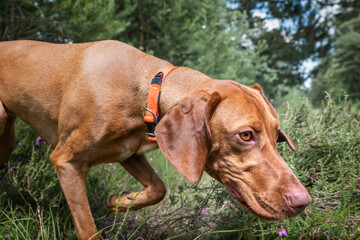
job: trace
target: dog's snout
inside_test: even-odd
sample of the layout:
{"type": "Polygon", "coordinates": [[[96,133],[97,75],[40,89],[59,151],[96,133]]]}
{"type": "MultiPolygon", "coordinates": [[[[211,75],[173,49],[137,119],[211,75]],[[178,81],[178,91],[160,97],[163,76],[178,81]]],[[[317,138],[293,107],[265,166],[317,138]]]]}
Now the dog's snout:
{"type": "Polygon", "coordinates": [[[304,210],[312,201],[312,199],[310,195],[306,192],[304,193],[297,193],[293,194],[285,195],[285,197],[287,201],[288,206],[296,213],[294,214],[298,214],[304,210]]]}

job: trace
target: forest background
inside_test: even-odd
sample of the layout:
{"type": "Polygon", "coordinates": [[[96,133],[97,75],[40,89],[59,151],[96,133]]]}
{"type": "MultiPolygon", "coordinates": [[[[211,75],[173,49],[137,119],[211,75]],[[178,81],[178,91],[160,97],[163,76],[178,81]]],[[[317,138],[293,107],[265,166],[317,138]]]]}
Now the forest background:
{"type": "MultiPolygon", "coordinates": [[[[0,41],[27,39],[69,44],[110,39],[123,41],[147,53],[169,61],[175,65],[194,68],[213,78],[234,80],[245,85],[259,83],[263,88],[268,99],[277,109],[282,124],[298,146],[298,152],[293,153],[280,144],[278,148],[290,166],[309,190],[314,200],[307,212],[294,219],[271,223],[265,223],[246,213],[229,196],[222,187],[205,176],[197,187],[189,185],[170,166],[158,150],[147,155],[151,163],[165,181],[169,191],[165,200],[158,206],[135,212],[107,215],[104,207],[107,197],[115,191],[129,191],[141,187],[119,167],[101,165],[90,172],[88,179],[88,194],[96,223],[104,238],[134,239],[140,237],[147,239],[232,239],[267,239],[282,238],[285,230],[288,239],[356,239],[360,237],[359,211],[360,189],[360,136],[359,132],[360,102],[360,0],[304,0],[286,1],[204,0],[200,1],[186,0],[75,0],[0,0],[0,41]]],[[[47,158],[51,150],[25,123],[18,121],[16,133],[17,145],[10,160],[0,171],[0,239],[76,239],[67,206],[52,167],[47,158]]]]}

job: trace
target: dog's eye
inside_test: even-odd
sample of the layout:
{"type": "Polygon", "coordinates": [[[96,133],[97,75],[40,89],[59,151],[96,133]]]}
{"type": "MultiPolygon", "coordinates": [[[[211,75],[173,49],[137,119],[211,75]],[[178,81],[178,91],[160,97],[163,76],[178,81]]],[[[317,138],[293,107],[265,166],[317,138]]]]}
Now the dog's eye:
{"type": "Polygon", "coordinates": [[[244,132],[243,132],[239,134],[240,138],[245,141],[251,141],[253,138],[252,133],[248,131],[244,132]]]}

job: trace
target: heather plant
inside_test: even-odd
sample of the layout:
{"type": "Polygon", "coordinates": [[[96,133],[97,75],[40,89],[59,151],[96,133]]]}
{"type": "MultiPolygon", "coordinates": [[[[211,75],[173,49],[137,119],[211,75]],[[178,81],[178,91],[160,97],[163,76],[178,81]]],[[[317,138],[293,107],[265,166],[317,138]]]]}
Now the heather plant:
{"type": "MultiPolygon", "coordinates": [[[[111,194],[136,191],[143,187],[117,163],[102,164],[90,169],[87,181],[88,198],[97,227],[103,239],[136,239],[140,237],[144,239],[328,239],[358,239],[360,235],[360,124],[351,112],[350,105],[346,98],[336,102],[327,94],[320,109],[312,109],[305,98],[296,108],[286,102],[276,105],[282,128],[294,141],[297,147],[297,152],[292,152],[285,143],[278,144],[278,150],[290,167],[309,191],[314,201],[300,216],[291,219],[273,222],[264,222],[246,212],[230,195],[223,186],[205,174],[198,185],[192,185],[186,182],[182,176],[175,171],[158,150],[147,154],[149,162],[165,183],[168,195],[159,204],[136,211],[128,211],[124,213],[108,213],[105,207],[106,201],[111,194]]],[[[70,213],[53,168],[48,158],[51,151],[48,145],[22,121],[17,121],[17,145],[9,161],[0,171],[0,239],[77,239],[72,223],[70,213]]]]}

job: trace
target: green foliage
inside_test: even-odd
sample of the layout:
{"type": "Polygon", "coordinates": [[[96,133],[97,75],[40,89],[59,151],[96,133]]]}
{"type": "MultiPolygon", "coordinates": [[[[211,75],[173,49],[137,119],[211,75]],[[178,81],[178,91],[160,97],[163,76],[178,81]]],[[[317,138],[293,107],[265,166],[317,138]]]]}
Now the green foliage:
{"type": "Polygon", "coordinates": [[[79,0],[75,1],[59,1],[52,6],[51,10],[54,14],[52,15],[54,27],[56,29],[61,33],[63,33],[63,37],[64,41],[81,42],[107,39],[111,39],[123,32],[130,23],[126,18],[127,15],[131,14],[132,8],[130,7],[118,13],[116,11],[115,0],[94,0],[90,1],[86,0],[79,0]],[[116,17],[121,14],[122,18],[116,17]]]}
{"type": "Polygon", "coordinates": [[[332,60],[331,66],[329,67],[325,77],[328,77],[330,84],[329,92],[333,93],[338,94],[345,91],[353,98],[360,98],[360,86],[358,80],[360,73],[360,15],[356,18],[354,18],[341,24],[337,30],[336,49],[335,53],[332,60]]]}
{"type": "Polygon", "coordinates": [[[133,7],[130,6],[122,11],[116,12],[117,8],[115,4],[115,0],[82,0],[72,1],[68,0],[62,1],[34,0],[0,0],[0,32],[1,40],[11,40],[24,39],[43,40],[53,42],[78,42],[91,41],[105,39],[112,39],[124,30],[130,23],[126,18],[127,15],[131,14],[133,7]]]}
{"type": "Polygon", "coordinates": [[[320,64],[316,67],[312,73],[312,83],[309,95],[311,98],[314,105],[318,104],[320,99],[325,95],[325,91],[328,91],[333,96],[337,98],[341,96],[346,91],[349,95],[350,99],[360,99],[360,89],[357,83],[357,79],[359,75],[359,39],[360,30],[359,26],[360,2],[358,1],[349,2],[345,1],[340,1],[341,8],[332,20],[334,23],[334,29],[336,29],[336,33],[333,37],[332,41],[333,43],[332,48],[327,55],[320,58],[320,64]]]}
{"type": "Polygon", "coordinates": [[[313,103],[319,103],[319,100],[325,95],[325,91],[327,91],[336,98],[338,98],[345,92],[349,94],[350,99],[357,100],[355,99],[360,99],[360,88],[358,82],[360,58],[360,14],[358,17],[342,22],[336,31],[336,36],[335,49],[334,53],[326,58],[323,58],[321,64],[317,67],[313,73],[313,79],[310,93],[313,103]]]}
{"type": "MultiPolygon", "coordinates": [[[[164,200],[158,204],[135,212],[106,214],[105,202],[112,193],[130,192],[141,189],[141,185],[117,164],[104,164],[90,169],[87,182],[89,202],[98,228],[103,238],[120,239],[135,239],[139,237],[146,239],[279,239],[279,232],[285,230],[289,239],[358,239],[360,235],[360,163],[359,158],[360,146],[359,125],[350,113],[349,104],[346,98],[337,105],[329,96],[323,102],[321,110],[312,110],[305,99],[298,107],[286,106],[277,106],[282,127],[293,139],[298,149],[296,153],[291,152],[286,144],[278,144],[278,150],[290,167],[310,192],[313,202],[304,213],[295,218],[276,222],[262,222],[257,217],[247,214],[223,187],[205,174],[198,185],[190,185],[175,171],[158,150],[149,153],[147,157],[153,167],[164,181],[168,192],[164,200]]],[[[37,134],[28,130],[28,126],[19,121],[17,125],[17,142],[23,143],[16,147],[7,166],[0,171],[0,239],[76,239],[68,207],[62,193],[55,173],[48,159],[49,151],[47,145],[36,140],[37,134]]]]}
{"type": "Polygon", "coordinates": [[[67,206],[59,185],[56,174],[48,159],[50,150],[46,143],[40,139],[34,131],[21,121],[17,121],[16,126],[17,146],[11,156],[9,163],[0,172],[0,204],[1,208],[0,215],[0,239],[54,239],[73,238],[77,235],[73,232],[73,227],[68,210],[64,212],[67,206]]]}
{"type": "Polygon", "coordinates": [[[226,1],[222,0],[212,1],[172,0],[160,1],[104,0],[50,1],[20,0],[8,1],[0,0],[1,11],[0,26],[0,33],[3,40],[24,39],[31,39],[70,43],[108,39],[119,39],[155,56],[168,60],[177,66],[187,66],[198,70],[214,78],[235,80],[241,83],[248,84],[261,83],[268,94],[276,97],[277,89],[284,86],[274,87],[278,74],[268,66],[268,56],[262,54],[268,50],[267,44],[263,41],[252,41],[250,37],[257,34],[258,28],[250,28],[246,15],[238,11],[231,11],[226,6],[226,1]]]}
{"type": "MultiPolygon", "coordinates": [[[[131,17],[131,23],[124,33],[120,35],[119,39],[160,58],[168,60],[177,66],[187,66],[198,70],[214,78],[235,80],[247,84],[253,84],[259,79],[265,83],[275,81],[276,73],[267,66],[267,57],[261,54],[268,48],[266,44],[260,41],[256,46],[250,39],[250,35],[257,29],[250,29],[246,15],[237,11],[231,11],[226,8],[226,1],[220,0],[215,1],[211,0],[199,1],[185,0],[177,1],[173,0],[161,1],[137,1],[131,17]]],[[[265,85],[266,90],[269,85],[265,85]]]]}
{"type": "Polygon", "coordinates": [[[327,78],[325,76],[326,72],[329,67],[330,62],[330,58],[324,58],[318,66],[313,70],[312,75],[313,79],[312,80],[311,87],[308,94],[310,97],[312,102],[316,107],[320,107],[321,105],[321,101],[325,96],[329,88],[329,82],[327,78]]]}
{"type": "MultiPolygon", "coordinates": [[[[269,87],[268,94],[273,97],[279,95],[283,96],[292,91],[291,87],[297,87],[304,83],[307,77],[302,71],[302,65],[304,60],[316,57],[322,57],[326,55],[331,47],[332,39],[329,33],[329,29],[333,26],[333,15],[329,14],[324,20],[319,17],[319,12],[336,1],[295,0],[293,1],[281,1],[233,0],[235,9],[242,11],[246,11],[251,28],[261,26],[260,34],[251,36],[257,46],[258,41],[264,41],[269,47],[262,53],[268,57],[268,64],[270,68],[277,73],[277,78],[272,83],[272,87],[276,86],[275,91],[269,87]],[[265,22],[270,21],[278,21],[279,27],[269,30],[265,26],[265,22]],[[252,15],[255,9],[267,15],[264,17],[257,17],[252,15]]],[[[259,82],[263,84],[260,78],[259,82]]]]}
{"type": "Polygon", "coordinates": [[[311,91],[308,92],[314,105],[318,104],[327,91],[339,97],[346,91],[352,99],[359,98],[360,91],[357,82],[359,61],[358,60],[359,32],[357,20],[351,20],[358,18],[360,11],[360,2],[344,0],[311,0],[279,1],[233,0],[231,5],[233,9],[245,11],[251,28],[261,28],[260,34],[252,36],[254,43],[258,46],[258,40],[265,41],[268,46],[263,53],[268,59],[268,66],[275,72],[277,77],[275,81],[263,83],[260,78],[255,80],[264,85],[270,84],[276,88],[265,87],[266,91],[271,97],[283,96],[292,91],[292,87],[298,87],[307,80],[312,80],[311,91]],[[311,59],[320,63],[310,76],[304,70],[304,61],[311,59]],[[269,21],[278,21],[280,27],[269,30],[264,26],[260,27],[269,21]],[[253,16],[254,11],[259,11],[267,16],[259,17],[253,16]],[[336,29],[337,35],[333,34],[336,29]]]}

